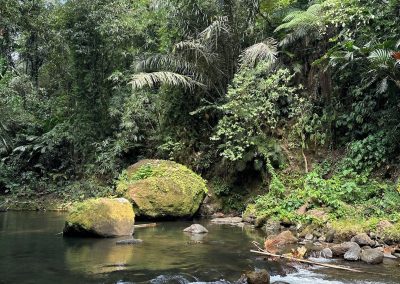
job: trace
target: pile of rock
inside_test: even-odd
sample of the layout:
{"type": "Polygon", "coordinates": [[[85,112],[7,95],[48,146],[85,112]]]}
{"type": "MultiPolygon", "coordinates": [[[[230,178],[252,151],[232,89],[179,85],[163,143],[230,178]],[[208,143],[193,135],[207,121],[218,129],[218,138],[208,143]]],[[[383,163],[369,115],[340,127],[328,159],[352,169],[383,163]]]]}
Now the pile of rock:
{"type": "Polygon", "coordinates": [[[357,261],[361,260],[367,263],[372,264],[379,264],[383,262],[384,256],[384,250],[382,246],[377,242],[371,239],[366,233],[361,233],[363,234],[358,234],[352,238],[350,242],[345,242],[340,244],[336,244],[330,247],[333,255],[337,257],[342,257],[346,260],[351,261],[357,261]]]}

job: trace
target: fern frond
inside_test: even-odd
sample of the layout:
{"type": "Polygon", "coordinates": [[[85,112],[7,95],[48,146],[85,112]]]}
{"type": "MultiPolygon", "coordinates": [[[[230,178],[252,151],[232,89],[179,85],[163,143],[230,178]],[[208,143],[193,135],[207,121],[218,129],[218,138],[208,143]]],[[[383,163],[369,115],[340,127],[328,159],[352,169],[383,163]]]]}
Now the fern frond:
{"type": "Polygon", "coordinates": [[[241,65],[244,66],[254,67],[258,62],[262,61],[266,61],[272,63],[274,63],[276,60],[278,52],[277,49],[277,41],[272,38],[268,38],[263,42],[255,44],[244,50],[241,57],[241,65]]]}
{"type": "Polygon", "coordinates": [[[160,85],[165,85],[175,87],[181,87],[185,89],[189,89],[191,90],[196,86],[205,88],[205,85],[195,80],[188,76],[183,75],[172,72],[164,71],[158,71],[160,72],[146,73],[139,73],[132,76],[132,80],[129,83],[135,91],[141,89],[148,87],[149,88],[154,88],[160,85]]]}
{"type": "Polygon", "coordinates": [[[391,51],[384,49],[377,49],[373,51],[372,51],[368,58],[370,61],[372,63],[384,68],[386,68],[392,59],[391,55],[392,53],[391,51]]]}

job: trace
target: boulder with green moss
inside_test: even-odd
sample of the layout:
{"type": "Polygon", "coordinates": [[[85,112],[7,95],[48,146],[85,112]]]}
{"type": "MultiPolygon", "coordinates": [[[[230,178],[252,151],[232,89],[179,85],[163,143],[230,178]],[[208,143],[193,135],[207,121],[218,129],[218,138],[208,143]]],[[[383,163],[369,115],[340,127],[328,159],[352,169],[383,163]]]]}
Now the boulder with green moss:
{"type": "Polygon", "coordinates": [[[141,217],[153,219],[166,218],[184,218],[193,216],[198,211],[199,207],[202,202],[207,191],[206,182],[198,175],[183,165],[171,161],[157,160],[143,160],[130,167],[121,174],[117,187],[117,191],[123,196],[132,202],[134,206],[136,214],[141,217]]]}
{"type": "Polygon", "coordinates": [[[68,215],[65,223],[64,232],[64,236],[83,236],[106,237],[128,236],[133,234],[135,216],[132,205],[127,199],[121,198],[116,199],[102,198],[90,199],[80,203],[75,204],[68,215]]]}

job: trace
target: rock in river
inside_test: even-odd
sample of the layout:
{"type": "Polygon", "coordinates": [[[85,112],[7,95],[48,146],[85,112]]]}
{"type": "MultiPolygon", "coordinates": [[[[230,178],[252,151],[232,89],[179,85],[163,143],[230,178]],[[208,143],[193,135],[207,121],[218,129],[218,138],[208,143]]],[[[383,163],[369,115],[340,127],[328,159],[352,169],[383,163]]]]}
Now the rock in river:
{"type": "Polygon", "coordinates": [[[139,239],[127,239],[129,240],[125,240],[117,241],[116,244],[119,245],[132,245],[139,244],[143,243],[143,241],[139,239]]]}
{"type": "Polygon", "coordinates": [[[361,260],[369,264],[378,264],[382,263],[384,258],[384,254],[383,251],[378,248],[374,249],[370,248],[371,249],[366,249],[362,250],[361,255],[361,260]]]}
{"type": "Polygon", "coordinates": [[[238,225],[243,223],[243,219],[240,217],[226,217],[224,218],[216,218],[211,220],[212,223],[219,224],[225,224],[234,225],[238,225]]]}
{"type": "Polygon", "coordinates": [[[248,284],[269,284],[270,282],[270,276],[268,272],[264,269],[260,270],[248,272],[245,275],[248,284]]]}
{"type": "Polygon", "coordinates": [[[116,199],[102,198],[90,199],[80,203],[75,204],[66,219],[64,230],[64,236],[84,236],[107,237],[129,236],[133,234],[134,226],[134,220],[135,216],[132,206],[128,200],[121,198],[116,199]]]}
{"type": "Polygon", "coordinates": [[[191,233],[194,234],[203,234],[208,233],[208,230],[206,228],[199,224],[194,224],[189,227],[183,230],[185,232],[191,233]]]}
{"type": "Polygon", "coordinates": [[[120,177],[117,186],[117,192],[132,202],[137,216],[152,219],[173,218],[184,218],[193,216],[198,211],[199,207],[202,202],[207,191],[205,180],[183,165],[171,161],[157,160],[143,160],[128,168],[120,177]]]}
{"type": "Polygon", "coordinates": [[[334,245],[330,248],[333,254],[333,256],[342,256],[350,249],[356,245],[358,246],[358,244],[354,242],[345,242],[343,243],[334,245]]]}
{"type": "Polygon", "coordinates": [[[361,250],[360,246],[356,243],[354,243],[344,255],[344,259],[350,261],[356,261],[360,259],[361,250]]]}

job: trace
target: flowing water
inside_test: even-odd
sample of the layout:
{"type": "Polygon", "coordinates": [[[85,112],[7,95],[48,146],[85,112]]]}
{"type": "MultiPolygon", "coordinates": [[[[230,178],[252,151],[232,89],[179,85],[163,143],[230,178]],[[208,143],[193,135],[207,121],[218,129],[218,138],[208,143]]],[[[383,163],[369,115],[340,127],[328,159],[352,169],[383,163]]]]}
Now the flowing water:
{"type": "Polygon", "coordinates": [[[294,284],[389,283],[400,283],[400,261],[386,260],[383,265],[369,266],[358,263],[353,265],[370,273],[360,274],[329,269],[297,267],[297,271],[289,270],[277,262],[268,262],[250,253],[252,240],[261,241],[264,237],[263,232],[249,228],[239,228],[226,225],[214,225],[205,221],[199,222],[208,228],[209,234],[202,236],[191,236],[181,231],[192,222],[171,222],[159,223],[157,227],[136,229],[135,237],[144,240],[142,244],[130,246],[118,246],[114,243],[119,239],[95,239],[63,238],[60,232],[63,226],[65,214],[59,213],[6,212],[0,214],[0,283],[24,283],[57,284],[70,283],[74,284],[85,283],[181,283],[208,282],[231,283],[239,279],[243,271],[265,268],[272,272],[272,281],[283,281],[294,284]]]}

